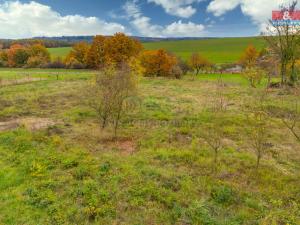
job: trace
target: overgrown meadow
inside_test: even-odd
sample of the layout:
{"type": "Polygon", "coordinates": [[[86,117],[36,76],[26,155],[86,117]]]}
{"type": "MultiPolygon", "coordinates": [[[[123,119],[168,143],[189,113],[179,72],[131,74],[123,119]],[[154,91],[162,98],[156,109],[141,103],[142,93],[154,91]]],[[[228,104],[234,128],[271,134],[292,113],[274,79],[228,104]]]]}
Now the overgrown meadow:
{"type": "Polygon", "coordinates": [[[214,224],[218,225],[271,224],[300,225],[300,165],[299,142],[285,126],[279,114],[291,112],[299,98],[299,89],[272,89],[265,91],[266,80],[263,80],[258,88],[250,88],[248,82],[242,76],[229,74],[218,75],[210,74],[196,76],[188,75],[181,80],[158,78],[140,78],[138,89],[139,104],[122,119],[117,140],[113,136],[111,127],[102,130],[95,112],[85,102],[85,91],[96,72],[87,70],[78,70],[0,69],[2,85],[0,91],[0,224],[147,224],[214,224]],[[252,133],[257,128],[249,116],[259,105],[262,92],[265,97],[263,104],[268,113],[266,134],[268,150],[264,152],[258,170],[254,139],[252,133]],[[214,150],[208,141],[207,134],[216,135],[215,131],[210,133],[212,127],[222,129],[222,136],[217,161],[214,150]]]}

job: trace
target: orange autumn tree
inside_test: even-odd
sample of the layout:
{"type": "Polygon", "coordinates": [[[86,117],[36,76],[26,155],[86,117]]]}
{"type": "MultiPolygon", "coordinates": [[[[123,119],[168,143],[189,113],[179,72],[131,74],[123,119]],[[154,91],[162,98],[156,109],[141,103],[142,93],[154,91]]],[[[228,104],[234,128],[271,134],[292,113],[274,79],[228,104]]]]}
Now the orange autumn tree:
{"type": "Polygon", "coordinates": [[[94,38],[92,44],[89,49],[87,54],[86,63],[89,68],[98,69],[103,69],[106,67],[114,66],[119,67],[124,63],[129,63],[132,58],[138,58],[138,57],[143,49],[142,45],[139,41],[127,36],[122,33],[117,33],[111,37],[106,37],[99,35],[94,38]]]}
{"type": "Polygon", "coordinates": [[[144,51],[141,57],[141,64],[144,68],[144,72],[145,76],[156,77],[156,76],[161,77],[170,77],[174,74],[172,74],[172,70],[177,64],[178,63],[176,57],[168,53],[163,49],[158,49],[160,50],[152,50],[144,51]]]}
{"type": "Polygon", "coordinates": [[[122,65],[123,63],[127,63],[129,62],[131,58],[135,58],[139,56],[139,55],[143,49],[142,45],[139,41],[129,37],[122,33],[116,33],[115,35],[105,40],[104,48],[105,58],[105,62],[106,66],[113,65],[117,66],[118,67],[122,65]]]}
{"type": "Polygon", "coordinates": [[[254,67],[256,64],[257,60],[259,56],[259,52],[257,50],[253,45],[249,45],[244,51],[239,61],[240,64],[245,68],[250,67],[254,67]]]}
{"type": "Polygon", "coordinates": [[[87,58],[90,46],[85,42],[80,42],[76,44],[75,44],[70,52],[67,56],[65,60],[66,65],[70,68],[85,68],[87,65],[87,58]]]}
{"type": "Polygon", "coordinates": [[[21,67],[25,66],[29,57],[29,54],[26,48],[23,46],[19,44],[13,44],[7,51],[7,65],[10,67],[21,67]]]}
{"type": "Polygon", "coordinates": [[[190,58],[188,62],[189,66],[196,72],[196,75],[198,75],[200,71],[211,66],[213,64],[209,62],[210,61],[198,53],[193,53],[190,58]]]}
{"type": "Polygon", "coordinates": [[[87,57],[87,65],[89,68],[96,69],[101,69],[104,67],[105,63],[105,45],[106,37],[99,35],[98,35],[94,37],[92,44],[89,49],[87,57]]]}

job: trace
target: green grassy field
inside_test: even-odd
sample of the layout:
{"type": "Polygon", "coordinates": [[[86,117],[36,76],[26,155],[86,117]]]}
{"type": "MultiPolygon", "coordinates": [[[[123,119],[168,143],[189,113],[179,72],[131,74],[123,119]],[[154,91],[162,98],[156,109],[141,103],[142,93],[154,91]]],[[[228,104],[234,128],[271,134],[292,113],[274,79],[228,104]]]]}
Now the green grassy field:
{"type": "MultiPolygon", "coordinates": [[[[140,106],[133,110],[123,119],[118,140],[113,140],[111,128],[101,130],[94,111],[84,103],[85,91],[94,71],[56,70],[40,70],[2,69],[0,73],[1,80],[28,79],[29,82],[0,86],[0,121],[12,124],[16,121],[25,121],[23,126],[4,129],[0,122],[0,223],[9,225],[24,224],[28,225],[45,224],[163,224],[228,225],[283,224],[300,225],[300,163],[299,144],[277,117],[270,116],[268,132],[268,142],[272,143],[272,150],[263,157],[258,173],[254,170],[256,161],[249,134],[251,130],[247,115],[250,105],[257,103],[257,94],[262,90],[265,80],[258,89],[250,88],[247,82],[239,75],[223,74],[222,97],[226,107],[218,119],[214,117],[214,106],[220,101],[219,84],[219,75],[200,75],[196,78],[188,75],[181,80],[155,79],[141,78],[139,88],[140,106]],[[223,143],[216,170],[213,169],[213,152],[201,134],[212,126],[220,126],[224,132],[223,143]],[[42,127],[44,121],[53,121],[51,125],[42,127]],[[30,82],[30,78],[40,78],[30,82]],[[30,122],[36,125],[32,129],[30,122]]],[[[298,94],[275,89],[268,93],[267,108],[271,110],[290,111],[291,103],[299,98],[298,94]]]]}
{"type": "MultiPolygon", "coordinates": [[[[184,59],[188,59],[193,52],[198,52],[202,54],[206,57],[211,61],[215,63],[232,63],[237,61],[240,57],[244,49],[250,44],[252,44],[260,50],[264,45],[264,41],[260,38],[223,38],[219,39],[195,40],[174,41],[152,42],[143,44],[146,49],[153,50],[161,48],[167,49],[167,50],[176,54],[184,59]]],[[[71,48],[56,48],[52,49],[48,49],[53,57],[63,57],[68,54],[71,48]]]]}

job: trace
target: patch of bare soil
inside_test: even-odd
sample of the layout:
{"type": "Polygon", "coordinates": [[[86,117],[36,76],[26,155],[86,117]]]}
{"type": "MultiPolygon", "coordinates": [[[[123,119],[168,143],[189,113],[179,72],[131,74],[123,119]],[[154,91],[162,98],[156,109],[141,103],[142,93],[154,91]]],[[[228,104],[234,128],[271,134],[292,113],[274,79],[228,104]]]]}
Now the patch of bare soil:
{"type": "Polygon", "coordinates": [[[80,146],[81,144],[84,148],[88,148],[91,152],[106,151],[116,151],[120,154],[126,156],[132,155],[137,151],[138,147],[137,143],[136,143],[135,139],[126,137],[118,137],[116,140],[113,136],[113,131],[109,127],[105,129],[100,129],[100,125],[95,121],[90,121],[83,124],[75,124],[72,128],[72,132],[65,134],[72,140],[76,141],[80,146]]]}
{"type": "Polygon", "coordinates": [[[29,83],[38,81],[45,80],[44,78],[35,78],[29,77],[27,78],[16,79],[8,80],[1,80],[0,82],[0,86],[18,85],[19,84],[29,83]]]}
{"type": "Polygon", "coordinates": [[[0,132],[3,131],[7,131],[15,129],[19,127],[19,124],[15,121],[9,121],[7,122],[0,122],[0,132]]]}
{"type": "Polygon", "coordinates": [[[45,129],[49,127],[54,126],[56,123],[52,120],[48,118],[37,118],[31,117],[33,118],[24,118],[19,120],[20,125],[22,125],[23,126],[29,130],[33,131],[45,129]]]}
{"type": "Polygon", "coordinates": [[[35,131],[45,129],[49,127],[53,126],[57,123],[52,120],[48,118],[41,118],[30,117],[26,118],[21,118],[15,119],[8,121],[4,122],[0,122],[0,132],[5,131],[16,129],[23,126],[27,129],[31,131],[35,131]]]}
{"type": "Polygon", "coordinates": [[[111,149],[115,149],[119,151],[120,153],[121,154],[127,156],[131,155],[135,153],[137,148],[136,144],[133,140],[125,138],[123,139],[118,139],[116,140],[112,138],[104,140],[102,140],[102,144],[107,148],[111,149]]]}
{"type": "Polygon", "coordinates": [[[136,147],[135,143],[131,140],[124,140],[122,141],[123,140],[119,141],[118,140],[117,145],[118,149],[120,149],[122,154],[127,155],[131,155],[136,151],[136,147]]]}

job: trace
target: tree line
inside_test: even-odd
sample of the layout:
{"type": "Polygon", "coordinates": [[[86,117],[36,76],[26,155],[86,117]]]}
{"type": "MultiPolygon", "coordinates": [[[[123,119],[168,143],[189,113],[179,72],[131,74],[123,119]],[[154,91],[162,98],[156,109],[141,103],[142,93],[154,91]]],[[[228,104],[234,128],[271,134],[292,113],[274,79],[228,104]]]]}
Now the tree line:
{"type": "Polygon", "coordinates": [[[172,53],[165,50],[166,49],[150,50],[145,50],[141,42],[122,33],[118,33],[113,36],[107,37],[99,35],[94,38],[92,43],[80,42],[74,45],[72,49],[66,58],[65,63],[67,68],[77,69],[81,68],[96,69],[102,69],[111,65],[115,65],[135,59],[143,69],[143,75],[150,77],[166,77],[181,78],[182,76],[190,71],[195,71],[197,75],[201,72],[206,72],[215,68],[214,64],[198,53],[194,53],[189,59],[185,61],[172,53]]]}
{"type": "Polygon", "coordinates": [[[72,42],[60,40],[55,40],[42,38],[38,38],[36,39],[26,39],[14,40],[4,39],[0,40],[0,49],[8,49],[12,46],[16,44],[27,46],[39,43],[40,44],[44,45],[47,48],[69,47],[70,47],[74,44],[72,42]]]}
{"type": "Polygon", "coordinates": [[[41,67],[45,64],[50,63],[51,57],[50,59],[50,54],[46,47],[43,45],[39,43],[35,44],[26,46],[18,44],[14,44],[8,49],[0,51],[0,66],[3,67],[25,67],[32,68],[41,67]]]}

